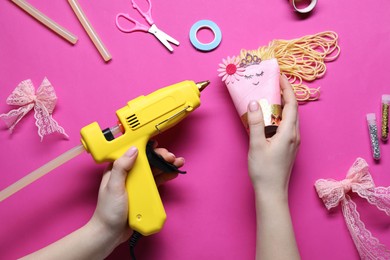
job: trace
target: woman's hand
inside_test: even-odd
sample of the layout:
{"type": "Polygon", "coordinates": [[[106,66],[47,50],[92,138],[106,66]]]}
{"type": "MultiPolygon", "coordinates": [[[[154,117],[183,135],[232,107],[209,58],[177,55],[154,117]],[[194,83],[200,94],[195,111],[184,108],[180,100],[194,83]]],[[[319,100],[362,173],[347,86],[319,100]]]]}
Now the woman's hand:
{"type": "MultiPolygon", "coordinates": [[[[121,157],[114,162],[105,172],[100,186],[97,206],[94,214],[90,221],[90,224],[104,230],[103,233],[115,242],[114,246],[116,246],[130,238],[132,231],[128,224],[128,195],[125,186],[125,182],[126,178],[133,166],[138,154],[137,148],[132,147],[121,157]]],[[[154,146],[155,152],[159,154],[168,162],[178,167],[182,167],[184,164],[184,158],[180,157],[177,157],[164,148],[157,148],[157,143],[155,142],[154,146]]],[[[177,177],[178,173],[165,173],[158,169],[152,169],[155,180],[158,186],[177,177]]]]}
{"type": "Polygon", "coordinates": [[[248,111],[248,120],[250,131],[250,147],[248,155],[248,164],[249,174],[256,192],[264,192],[271,195],[276,193],[286,195],[291,171],[293,166],[298,148],[300,143],[300,139],[298,115],[298,105],[292,88],[285,76],[280,76],[280,83],[284,104],[281,124],[278,128],[276,134],[270,138],[265,138],[264,129],[264,120],[260,105],[257,101],[253,101],[249,104],[248,111]]]}
{"type": "Polygon", "coordinates": [[[248,120],[250,132],[250,146],[248,156],[248,169],[255,191],[257,232],[256,259],[266,260],[269,259],[300,259],[299,253],[296,242],[288,204],[288,187],[290,176],[300,142],[298,115],[298,105],[292,88],[285,76],[280,76],[280,84],[283,95],[284,105],[281,123],[273,137],[266,139],[264,131],[264,120],[260,105],[257,101],[251,102],[248,106],[248,120]]]}
{"type": "MultiPolygon", "coordinates": [[[[99,191],[97,207],[92,217],[88,223],[75,231],[50,245],[35,252],[22,259],[61,259],[65,260],[70,259],[104,259],[121,243],[129,239],[132,233],[128,225],[128,200],[125,182],[127,176],[132,168],[137,157],[138,152],[136,148],[132,147],[121,157],[114,162],[106,171],[102,179],[99,191]]],[[[156,143],[154,149],[159,154],[168,162],[173,164],[177,167],[182,167],[184,164],[184,159],[180,157],[176,158],[173,154],[163,148],[156,148],[156,143]]],[[[177,173],[164,173],[159,170],[152,169],[157,186],[177,177],[177,173]]]]}

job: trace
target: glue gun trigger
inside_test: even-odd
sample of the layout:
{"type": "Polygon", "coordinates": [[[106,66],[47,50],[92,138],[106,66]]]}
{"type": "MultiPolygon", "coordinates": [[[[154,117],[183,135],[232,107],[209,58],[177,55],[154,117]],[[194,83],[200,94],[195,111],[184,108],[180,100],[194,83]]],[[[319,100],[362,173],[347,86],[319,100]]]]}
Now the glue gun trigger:
{"type": "Polygon", "coordinates": [[[168,162],[160,155],[155,152],[153,147],[154,141],[149,141],[147,144],[146,149],[146,153],[150,166],[153,167],[157,168],[161,170],[165,173],[175,173],[186,174],[186,172],[184,171],[179,170],[176,166],[168,162]]]}

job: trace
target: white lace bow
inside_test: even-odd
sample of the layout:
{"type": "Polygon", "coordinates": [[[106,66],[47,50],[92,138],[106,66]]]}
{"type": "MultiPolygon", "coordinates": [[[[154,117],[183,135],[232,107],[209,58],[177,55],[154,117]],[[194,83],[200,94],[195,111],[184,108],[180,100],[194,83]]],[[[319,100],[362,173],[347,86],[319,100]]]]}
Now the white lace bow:
{"type": "Polygon", "coordinates": [[[21,82],[7,99],[7,104],[20,107],[12,110],[5,114],[1,114],[0,117],[5,123],[11,132],[19,122],[28,112],[34,108],[35,111],[34,115],[35,119],[35,123],[38,128],[38,134],[41,138],[41,142],[44,136],[56,132],[68,138],[68,136],[63,128],[53,119],[52,114],[57,102],[57,97],[53,87],[47,78],[45,77],[42,83],[36,92],[32,82],[30,79],[21,82]]]}

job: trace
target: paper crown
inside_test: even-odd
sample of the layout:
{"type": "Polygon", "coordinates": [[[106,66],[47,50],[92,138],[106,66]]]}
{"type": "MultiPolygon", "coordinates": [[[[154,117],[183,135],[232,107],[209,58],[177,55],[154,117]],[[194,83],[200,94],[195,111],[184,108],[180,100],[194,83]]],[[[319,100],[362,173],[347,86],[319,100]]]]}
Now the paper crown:
{"type": "Polygon", "coordinates": [[[245,57],[246,58],[241,59],[240,63],[240,67],[246,67],[251,65],[260,64],[261,60],[257,55],[252,55],[249,53],[247,53],[245,57]]]}

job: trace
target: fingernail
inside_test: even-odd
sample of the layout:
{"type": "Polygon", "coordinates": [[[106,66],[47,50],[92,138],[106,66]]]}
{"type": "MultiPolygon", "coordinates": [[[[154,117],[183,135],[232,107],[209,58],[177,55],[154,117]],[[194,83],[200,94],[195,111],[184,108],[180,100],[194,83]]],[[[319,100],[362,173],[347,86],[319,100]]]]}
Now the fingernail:
{"type": "Polygon", "coordinates": [[[137,153],[138,149],[135,147],[131,147],[130,150],[129,148],[125,154],[127,157],[131,157],[133,156],[137,153]]]}
{"type": "Polygon", "coordinates": [[[259,103],[257,101],[253,100],[254,101],[250,101],[249,105],[249,109],[251,112],[255,112],[255,111],[259,110],[259,103]]]}

